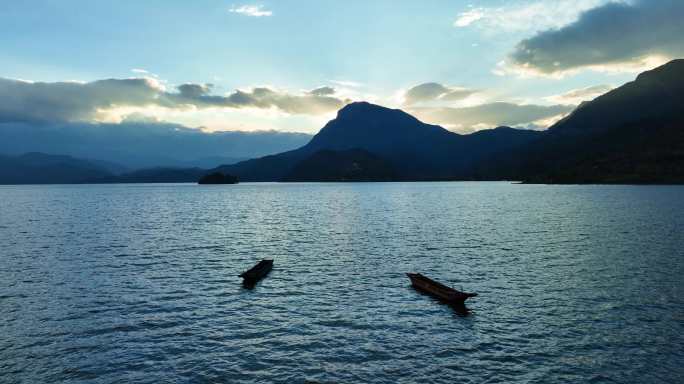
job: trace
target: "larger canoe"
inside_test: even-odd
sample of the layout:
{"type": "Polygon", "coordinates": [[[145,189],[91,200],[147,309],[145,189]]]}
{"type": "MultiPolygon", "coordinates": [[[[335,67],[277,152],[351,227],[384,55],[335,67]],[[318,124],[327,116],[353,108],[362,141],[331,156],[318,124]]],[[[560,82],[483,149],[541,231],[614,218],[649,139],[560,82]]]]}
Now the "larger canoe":
{"type": "Polygon", "coordinates": [[[273,260],[267,260],[265,259],[256,264],[255,266],[239,275],[239,277],[243,277],[243,284],[248,285],[253,285],[267,275],[271,271],[273,264],[273,260]]]}
{"type": "Polygon", "coordinates": [[[435,281],[419,273],[408,273],[406,274],[410,279],[413,287],[448,303],[453,304],[463,304],[468,298],[478,296],[474,293],[462,292],[435,281]]]}

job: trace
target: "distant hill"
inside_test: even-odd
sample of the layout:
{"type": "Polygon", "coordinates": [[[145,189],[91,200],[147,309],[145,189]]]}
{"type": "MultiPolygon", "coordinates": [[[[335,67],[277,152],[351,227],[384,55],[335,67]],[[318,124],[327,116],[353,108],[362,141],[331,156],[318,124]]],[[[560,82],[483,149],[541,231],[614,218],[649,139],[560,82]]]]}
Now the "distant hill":
{"type": "Polygon", "coordinates": [[[426,124],[400,110],[387,108],[364,102],[348,104],[338,112],[336,119],[331,121],[306,145],[295,150],[218,168],[217,170],[237,175],[243,181],[276,181],[283,180],[296,181],[293,171],[298,164],[315,153],[324,150],[338,151],[363,150],[383,160],[392,168],[397,179],[406,180],[431,180],[475,178],[474,165],[493,154],[523,145],[540,136],[539,132],[502,127],[467,135],[460,135],[435,125],[426,124]]]}
{"type": "Polygon", "coordinates": [[[581,105],[567,117],[549,128],[548,133],[581,135],[592,134],[609,130],[640,121],[656,120],[663,121],[679,121],[684,120],[684,58],[670,62],[660,67],[640,74],[635,80],[581,105]]]}
{"type": "Polygon", "coordinates": [[[555,183],[684,183],[684,60],[675,60],[656,69],[642,73],[635,80],[582,105],[567,117],[553,126],[539,139],[491,163],[484,167],[501,177],[505,176],[530,182],[555,183]],[[507,164],[513,167],[502,172],[500,164],[507,164]]]}
{"type": "Polygon", "coordinates": [[[200,168],[154,168],[129,171],[125,167],[103,161],[80,159],[69,156],[38,153],[28,153],[22,155],[14,156],[0,155],[0,184],[69,184],[92,183],[161,183],[196,182],[208,172],[200,168]]]}
{"type": "Polygon", "coordinates": [[[113,176],[112,169],[123,169],[112,164],[95,161],[74,158],[69,156],[55,155],[40,153],[27,153],[22,155],[14,156],[0,155],[0,184],[58,184],[81,183],[89,179],[109,177],[113,176]]]}

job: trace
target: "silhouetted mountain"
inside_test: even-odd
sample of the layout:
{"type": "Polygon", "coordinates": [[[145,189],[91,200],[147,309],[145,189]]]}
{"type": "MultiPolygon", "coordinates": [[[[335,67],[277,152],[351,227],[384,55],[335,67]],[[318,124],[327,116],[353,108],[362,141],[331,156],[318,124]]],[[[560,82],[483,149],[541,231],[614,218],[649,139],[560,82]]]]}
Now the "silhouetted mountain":
{"type": "Polygon", "coordinates": [[[111,176],[110,168],[117,168],[117,165],[75,158],[69,156],[51,155],[40,153],[28,153],[17,156],[10,156],[0,155],[0,184],[42,184],[81,183],[89,179],[107,177],[111,176]]]}
{"type": "Polygon", "coordinates": [[[567,117],[553,126],[541,137],[529,145],[487,164],[485,173],[498,173],[498,177],[507,177],[534,182],[563,183],[684,183],[684,60],[675,60],[656,69],[640,74],[637,79],[582,105],[567,117]],[[506,164],[510,167],[502,172],[501,164],[506,164]]]}
{"type": "Polygon", "coordinates": [[[256,181],[273,181],[285,179],[294,180],[291,175],[296,165],[316,152],[323,150],[344,151],[354,149],[363,150],[385,161],[393,168],[398,179],[407,180],[460,179],[477,177],[473,172],[475,164],[495,153],[513,148],[529,142],[539,136],[539,132],[513,129],[504,127],[465,135],[456,134],[438,126],[423,123],[414,117],[400,110],[387,108],[364,102],[351,103],[339,111],[336,119],[331,121],[307,144],[299,149],[219,168],[219,170],[238,175],[241,180],[256,181]]]}
{"type": "Polygon", "coordinates": [[[529,182],[544,183],[665,183],[680,184],[684,183],[684,122],[670,122],[662,120],[653,119],[639,121],[578,139],[570,146],[556,142],[547,141],[542,152],[546,157],[541,159],[545,165],[540,171],[529,173],[522,179],[529,182]]]}
{"type": "Polygon", "coordinates": [[[401,176],[409,178],[438,178],[452,176],[456,167],[455,154],[461,150],[459,136],[439,126],[422,123],[414,117],[400,110],[386,108],[368,103],[353,103],[345,107],[338,112],[337,118],[328,123],[303,149],[309,153],[326,149],[338,151],[353,149],[362,149],[381,157],[393,164],[401,176]]]}
{"type": "Polygon", "coordinates": [[[351,149],[338,151],[328,150],[321,150],[299,162],[289,174],[282,181],[392,181],[397,180],[397,174],[389,163],[381,158],[365,150],[359,149],[351,149]]]}
{"type": "MultiPolygon", "coordinates": [[[[568,183],[684,183],[684,60],[675,60],[665,65],[641,74],[635,80],[582,105],[547,131],[540,132],[502,127],[466,135],[457,134],[435,125],[426,124],[405,112],[362,102],[349,104],[304,146],[290,151],[218,167],[211,171],[234,175],[245,181],[418,180],[490,180],[513,179],[535,182],[568,183]]],[[[199,168],[156,168],[124,173],[124,168],[115,164],[69,157],[33,153],[20,156],[0,156],[0,183],[163,182],[195,182],[210,171],[199,168]]]]}
{"type": "Polygon", "coordinates": [[[207,170],[199,168],[152,168],[126,172],[127,168],[119,165],[103,161],[79,159],[69,156],[38,153],[28,153],[17,156],[0,155],[0,184],[68,184],[91,183],[165,183],[196,182],[203,176],[207,174],[207,170]]]}
{"type": "Polygon", "coordinates": [[[593,134],[641,121],[655,120],[662,121],[684,121],[684,59],[672,61],[658,68],[642,73],[633,81],[611,91],[589,102],[584,103],[564,119],[549,128],[549,133],[560,134],[593,134]]]}

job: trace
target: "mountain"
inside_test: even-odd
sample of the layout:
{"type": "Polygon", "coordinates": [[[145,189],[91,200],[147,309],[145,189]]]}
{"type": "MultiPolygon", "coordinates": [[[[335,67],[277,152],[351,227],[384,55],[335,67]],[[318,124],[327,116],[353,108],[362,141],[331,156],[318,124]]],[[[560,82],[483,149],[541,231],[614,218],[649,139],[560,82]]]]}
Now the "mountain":
{"type": "MultiPolygon", "coordinates": [[[[321,150],[340,151],[361,150],[379,158],[394,170],[395,177],[399,180],[431,180],[476,178],[480,176],[472,171],[480,161],[496,153],[514,148],[527,143],[540,136],[540,132],[503,127],[462,136],[435,125],[427,124],[400,110],[387,108],[365,102],[350,103],[339,111],[336,118],[328,123],[305,145],[295,150],[216,168],[220,171],[235,174],[243,181],[276,181],[286,179],[294,182],[293,171],[298,164],[321,150]]],[[[325,153],[328,158],[333,154],[325,153]]]]}
{"type": "Polygon", "coordinates": [[[74,158],[69,156],[55,155],[40,153],[27,153],[22,155],[14,156],[0,155],[0,184],[57,184],[80,183],[90,179],[108,177],[112,176],[112,169],[124,169],[114,164],[74,158]]]}
{"type": "Polygon", "coordinates": [[[635,81],[630,82],[580,106],[567,117],[549,128],[549,133],[560,134],[594,134],[637,122],[653,120],[664,121],[684,121],[684,58],[670,62],[660,67],[640,74],[635,81]]]}
{"type": "MultiPolygon", "coordinates": [[[[202,168],[153,168],[130,172],[123,166],[106,162],[35,153],[18,156],[0,156],[0,183],[163,182],[194,182],[211,171],[237,176],[242,181],[353,181],[424,180],[518,180],[537,183],[684,183],[684,60],[674,60],[656,69],[642,73],[635,80],[581,105],[576,110],[544,132],[521,130],[504,127],[464,135],[456,134],[438,126],[424,123],[402,111],[362,102],[348,104],[307,143],[297,149],[206,170],[202,168]]],[[[233,161],[207,153],[207,162],[233,161]]],[[[167,156],[169,146],[149,156],[167,156]]],[[[224,140],[229,137],[223,134],[216,137],[224,140]]],[[[184,132],[194,139],[194,132],[184,132]]]]}
{"type": "Polygon", "coordinates": [[[96,160],[79,159],[70,156],[39,153],[28,153],[16,156],[0,155],[0,184],[68,184],[91,183],[163,183],[196,182],[208,172],[204,169],[198,168],[153,168],[130,171],[125,167],[117,164],[96,160]]]}
{"type": "Polygon", "coordinates": [[[653,70],[642,73],[635,80],[580,106],[568,116],[551,127],[542,137],[528,144],[487,165],[488,172],[495,169],[498,176],[524,180],[528,182],[559,183],[684,183],[684,60],[675,60],[653,70]],[[508,164],[509,168],[502,171],[500,164],[508,164]]]}
{"type": "Polygon", "coordinates": [[[316,152],[304,160],[298,163],[290,173],[284,177],[282,181],[393,181],[397,179],[397,175],[393,167],[385,160],[367,151],[360,149],[354,149],[335,151],[326,149],[316,152]]]}

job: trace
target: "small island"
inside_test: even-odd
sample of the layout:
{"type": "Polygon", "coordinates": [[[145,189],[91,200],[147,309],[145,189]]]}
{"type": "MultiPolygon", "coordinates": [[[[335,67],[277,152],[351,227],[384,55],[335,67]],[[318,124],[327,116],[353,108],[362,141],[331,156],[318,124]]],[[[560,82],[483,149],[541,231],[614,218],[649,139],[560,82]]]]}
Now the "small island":
{"type": "Polygon", "coordinates": [[[232,175],[226,174],[219,172],[214,172],[203,176],[199,179],[198,184],[236,184],[239,182],[237,177],[232,175]]]}

